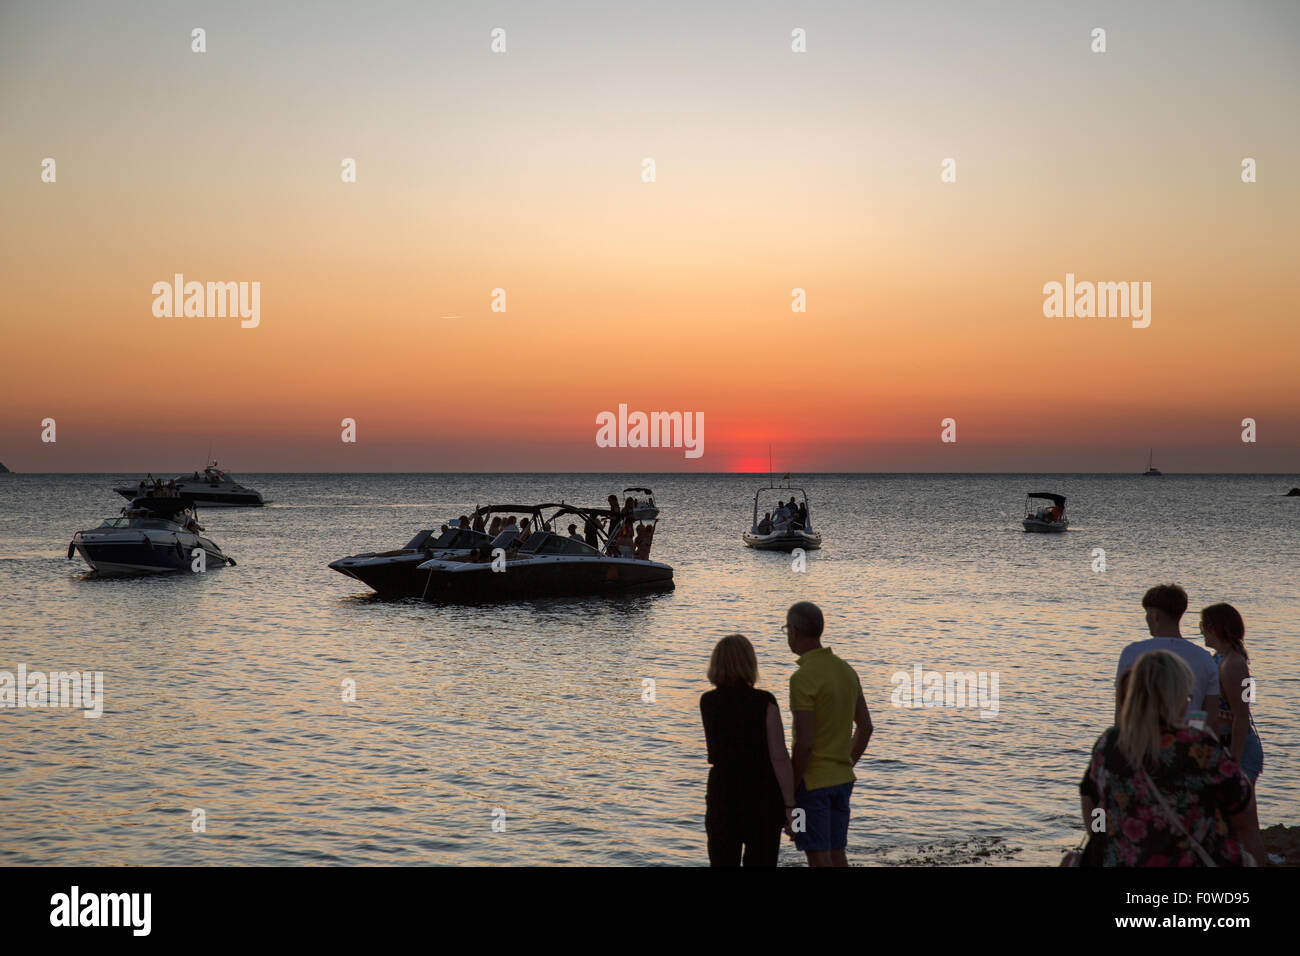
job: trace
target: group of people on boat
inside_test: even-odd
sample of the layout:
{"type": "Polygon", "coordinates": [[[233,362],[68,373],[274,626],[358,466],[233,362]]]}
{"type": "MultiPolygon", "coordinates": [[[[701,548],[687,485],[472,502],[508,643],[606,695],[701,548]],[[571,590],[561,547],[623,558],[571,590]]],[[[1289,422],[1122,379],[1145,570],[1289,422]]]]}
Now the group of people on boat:
{"type": "Polygon", "coordinates": [[[176,483],[175,479],[170,479],[166,482],[149,474],[147,478],[140,481],[138,485],[138,492],[141,497],[149,496],[156,497],[180,497],[180,493],[176,483]]]}
{"type": "MultiPolygon", "coordinates": [[[[606,539],[604,553],[609,556],[649,560],[655,523],[635,520],[639,501],[630,495],[620,506],[616,495],[609,495],[609,513],[603,518],[598,514],[587,514],[581,534],[576,523],[569,523],[567,530],[569,538],[580,541],[597,550],[601,550],[600,537],[603,532],[606,539]]],[[[518,518],[513,515],[493,515],[489,523],[477,508],[473,517],[462,514],[456,522],[459,527],[486,534],[494,540],[502,533],[513,528],[517,531],[507,547],[515,551],[538,532],[555,533],[551,523],[530,518],[518,518]]],[[[450,527],[444,523],[439,531],[446,533],[450,527]]]]}
{"type": "Polygon", "coordinates": [[[793,497],[788,501],[780,500],[774,512],[766,512],[763,519],[758,523],[757,530],[758,534],[769,534],[773,532],[790,529],[797,530],[805,528],[807,524],[807,510],[806,503],[802,502],[797,503],[793,497]]]}
{"type": "Polygon", "coordinates": [[[1052,506],[1040,508],[1028,517],[1030,517],[1035,520],[1054,523],[1059,522],[1064,518],[1064,507],[1060,504],[1053,504],[1052,506]]]}
{"type": "MultiPolygon", "coordinates": [[[[206,530],[198,523],[196,506],[190,505],[180,512],[170,515],[169,519],[182,527],[184,531],[197,535],[206,530]]],[[[156,518],[161,517],[149,508],[138,508],[124,507],[120,513],[126,518],[156,518]]],[[[178,497],[177,495],[155,494],[151,497],[178,497]]]]}

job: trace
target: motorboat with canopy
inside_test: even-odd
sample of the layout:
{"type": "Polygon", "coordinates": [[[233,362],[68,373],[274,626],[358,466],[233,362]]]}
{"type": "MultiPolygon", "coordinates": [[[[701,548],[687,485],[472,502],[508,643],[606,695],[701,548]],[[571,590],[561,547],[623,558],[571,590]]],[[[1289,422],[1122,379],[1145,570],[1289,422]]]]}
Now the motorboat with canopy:
{"type": "Polygon", "coordinates": [[[1065,532],[1070,524],[1065,516],[1066,496],[1047,492],[1035,492],[1027,494],[1026,505],[1026,515],[1022,522],[1025,532],[1065,532]],[[1050,501],[1051,505],[1040,504],[1044,501],[1050,501]]]}
{"type": "Polygon", "coordinates": [[[803,488],[791,486],[787,483],[780,485],[771,483],[758,489],[754,495],[752,528],[742,534],[742,539],[747,546],[759,550],[769,550],[790,552],[796,549],[815,550],[821,547],[822,540],[820,534],[814,529],[807,494],[803,488]],[[767,494],[768,498],[774,497],[771,492],[797,492],[803,499],[802,509],[794,507],[795,497],[791,494],[788,504],[783,497],[778,499],[782,503],[768,516],[767,512],[760,520],[760,500],[767,494]]]}
{"type": "Polygon", "coordinates": [[[436,601],[494,601],[526,598],[668,590],[674,587],[672,566],[648,559],[658,517],[638,518],[647,514],[634,503],[632,509],[586,508],[560,502],[530,506],[496,505],[476,510],[475,515],[528,511],[538,516],[526,537],[515,524],[507,527],[488,546],[467,558],[433,558],[421,564],[418,570],[426,575],[420,597],[436,601]],[[582,531],[568,535],[559,533],[567,521],[582,531]]]}

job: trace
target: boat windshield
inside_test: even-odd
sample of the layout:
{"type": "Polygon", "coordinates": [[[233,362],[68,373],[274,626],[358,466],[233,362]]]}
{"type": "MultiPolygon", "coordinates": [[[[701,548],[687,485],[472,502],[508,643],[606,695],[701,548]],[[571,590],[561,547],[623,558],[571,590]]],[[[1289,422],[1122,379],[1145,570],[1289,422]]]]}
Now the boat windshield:
{"type": "Polygon", "coordinates": [[[486,534],[469,529],[451,528],[437,539],[431,547],[438,549],[467,550],[491,540],[486,534]]]}
{"type": "Polygon", "coordinates": [[[177,530],[180,526],[173,522],[158,518],[134,517],[107,518],[99,527],[109,529],[117,529],[126,528],[160,530],[177,530]]]}
{"type": "Polygon", "coordinates": [[[427,549],[440,550],[468,550],[490,540],[486,534],[454,527],[440,533],[433,530],[422,530],[405,546],[405,550],[423,550],[427,549]]]}
{"type": "Polygon", "coordinates": [[[492,549],[505,548],[509,548],[518,536],[520,532],[518,525],[509,525],[498,534],[490,543],[492,549]]]}

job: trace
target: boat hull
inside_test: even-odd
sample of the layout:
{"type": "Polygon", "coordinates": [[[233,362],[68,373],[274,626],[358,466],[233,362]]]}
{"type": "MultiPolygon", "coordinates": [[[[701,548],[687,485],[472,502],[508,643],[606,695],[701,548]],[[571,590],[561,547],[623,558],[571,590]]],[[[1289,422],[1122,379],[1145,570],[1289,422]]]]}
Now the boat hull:
{"type": "Polygon", "coordinates": [[[330,563],[331,569],[360,581],[382,596],[389,597],[420,596],[423,592],[428,574],[418,571],[419,565],[434,558],[451,559],[468,556],[469,551],[446,551],[433,553],[426,551],[409,551],[403,549],[381,554],[365,554],[343,558],[330,563]]]}
{"type": "MultiPolygon", "coordinates": [[[[178,496],[184,503],[209,507],[263,507],[264,502],[260,493],[254,491],[234,492],[225,492],[217,490],[206,490],[200,487],[185,488],[178,485],[178,496]]],[[[120,487],[112,489],[118,494],[128,499],[134,499],[140,496],[139,488],[120,487]]]]}
{"type": "Polygon", "coordinates": [[[806,550],[816,550],[821,548],[821,535],[815,531],[799,530],[784,530],[763,535],[752,532],[743,532],[742,539],[747,546],[753,549],[790,552],[798,548],[806,550]]]}
{"type": "Polygon", "coordinates": [[[1056,533],[1068,531],[1069,524],[1068,520],[1063,520],[1056,522],[1050,522],[1027,518],[1022,521],[1025,532],[1038,533],[1056,533]]]}
{"type": "Polygon", "coordinates": [[[78,532],[69,545],[69,559],[75,551],[98,575],[113,576],[161,574],[193,571],[194,550],[200,548],[205,552],[204,567],[210,570],[233,562],[223,554],[218,546],[208,539],[188,533],[175,534],[168,532],[148,533],[136,529],[110,532],[78,532]]]}
{"type": "Polygon", "coordinates": [[[629,558],[540,556],[508,561],[503,571],[493,571],[491,562],[427,562],[421,572],[424,577],[421,596],[429,601],[497,601],[560,596],[603,595],[674,589],[673,569],[666,564],[629,558]]]}

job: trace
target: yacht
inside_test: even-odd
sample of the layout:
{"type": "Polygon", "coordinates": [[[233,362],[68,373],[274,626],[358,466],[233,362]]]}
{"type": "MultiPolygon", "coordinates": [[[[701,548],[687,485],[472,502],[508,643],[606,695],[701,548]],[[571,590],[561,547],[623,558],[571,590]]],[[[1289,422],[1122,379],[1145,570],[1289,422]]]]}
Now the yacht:
{"type": "Polygon", "coordinates": [[[1068,531],[1069,522],[1065,515],[1066,497],[1054,493],[1038,492],[1026,495],[1026,515],[1022,522],[1025,531],[1043,533],[1068,531]],[[1033,506],[1036,500],[1053,502],[1052,506],[1033,506]]]}
{"type": "MultiPolygon", "coordinates": [[[[196,471],[190,475],[180,475],[173,479],[181,499],[189,503],[208,506],[251,507],[262,506],[264,502],[262,495],[254,489],[243,486],[230,475],[218,468],[215,459],[200,473],[196,471]]],[[[126,498],[133,499],[150,493],[154,488],[149,479],[142,479],[136,487],[115,487],[114,491],[126,498]]]]}
{"type": "MultiPolygon", "coordinates": [[[[805,489],[783,485],[769,484],[758,489],[754,496],[752,525],[750,529],[742,534],[742,539],[747,546],[759,550],[768,550],[789,552],[796,549],[813,550],[820,549],[822,540],[820,534],[813,528],[811,511],[805,489]],[[781,491],[780,500],[785,500],[784,492],[797,492],[802,496],[805,519],[802,523],[797,517],[759,518],[759,503],[765,492],[781,491]]],[[[789,501],[795,501],[792,493],[789,501]]]]}
{"type": "Polygon", "coordinates": [[[1149,465],[1147,470],[1142,474],[1145,476],[1162,476],[1162,472],[1153,466],[1153,449],[1149,449],[1149,465]]]}
{"type": "Polygon", "coordinates": [[[141,497],[133,500],[118,517],[109,518],[96,528],[75,533],[68,547],[68,560],[78,553],[94,571],[104,575],[146,574],[204,570],[235,564],[211,539],[204,537],[193,505],[177,497],[141,497]],[[203,555],[201,564],[196,567],[200,550],[203,555]]]}

